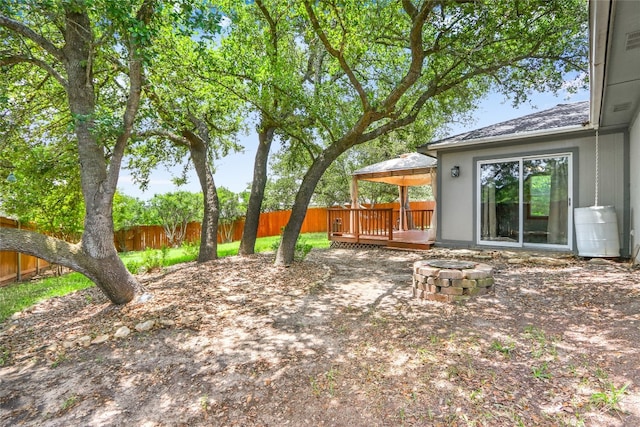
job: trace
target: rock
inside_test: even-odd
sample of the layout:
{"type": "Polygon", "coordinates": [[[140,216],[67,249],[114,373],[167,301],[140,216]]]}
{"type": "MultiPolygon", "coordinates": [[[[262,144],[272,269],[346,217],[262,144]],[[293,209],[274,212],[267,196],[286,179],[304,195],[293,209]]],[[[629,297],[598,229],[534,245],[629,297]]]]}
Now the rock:
{"type": "Polygon", "coordinates": [[[91,343],[91,337],[87,335],[80,337],[77,342],[80,346],[84,347],[88,347],[91,343]]]}
{"type": "Polygon", "coordinates": [[[602,258],[592,258],[588,261],[590,264],[599,265],[609,265],[610,263],[611,262],[607,260],[602,258]]]}
{"type": "Polygon", "coordinates": [[[62,346],[65,349],[70,349],[74,347],[74,342],[66,340],[67,341],[63,341],[62,346]]]}
{"type": "Polygon", "coordinates": [[[159,322],[160,325],[166,327],[174,326],[177,323],[173,320],[169,319],[160,319],[159,322]]]}
{"type": "Polygon", "coordinates": [[[58,346],[55,342],[47,347],[47,351],[52,352],[56,352],[58,350],[58,346]]]}
{"type": "Polygon", "coordinates": [[[537,258],[531,258],[536,261],[535,262],[536,264],[540,264],[550,266],[565,266],[569,264],[566,260],[548,257],[539,257],[537,258]]]}
{"type": "Polygon", "coordinates": [[[153,297],[153,295],[149,293],[145,292],[138,297],[137,300],[138,303],[144,303],[150,301],[153,297]]]}
{"type": "Polygon", "coordinates": [[[186,317],[185,316],[184,322],[188,324],[192,324],[198,321],[199,317],[198,315],[190,315],[186,317]]]}
{"type": "Polygon", "coordinates": [[[226,301],[233,304],[237,304],[244,305],[246,302],[246,297],[243,295],[232,295],[225,298],[226,301]]]}
{"type": "MultiPolygon", "coordinates": [[[[500,251],[500,256],[503,258],[507,259],[518,258],[522,258],[523,254],[518,253],[509,251],[500,251]]],[[[526,255],[524,255],[525,256],[526,258],[526,255]]]]}
{"type": "Polygon", "coordinates": [[[123,338],[128,336],[131,332],[131,330],[126,326],[120,326],[122,327],[118,328],[114,334],[114,338],[123,338]]]}
{"type": "Polygon", "coordinates": [[[144,322],[138,323],[135,327],[136,331],[141,332],[143,332],[151,330],[155,324],[155,320],[149,320],[144,322]]]}
{"type": "Polygon", "coordinates": [[[92,345],[99,344],[109,341],[110,335],[106,334],[102,334],[104,335],[100,335],[93,339],[91,342],[92,345]]]}
{"type": "Polygon", "coordinates": [[[477,251],[468,249],[452,249],[449,251],[451,255],[460,257],[467,256],[471,256],[477,253],[477,251]]]}

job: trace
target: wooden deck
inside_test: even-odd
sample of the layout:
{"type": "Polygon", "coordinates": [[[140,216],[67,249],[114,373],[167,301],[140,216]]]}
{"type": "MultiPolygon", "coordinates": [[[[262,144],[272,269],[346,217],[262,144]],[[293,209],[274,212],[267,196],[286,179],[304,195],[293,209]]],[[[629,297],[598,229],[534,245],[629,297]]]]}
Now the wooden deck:
{"type": "Polygon", "coordinates": [[[416,249],[430,249],[433,242],[428,242],[428,229],[433,211],[428,210],[422,211],[408,211],[409,221],[407,221],[411,229],[407,230],[398,230],[393,227],[398,225],[399,212],[391,209],[347,209],[340,208],[328,210],[328,237],[330,241],[376,245],[395,248],[416,249]]]}

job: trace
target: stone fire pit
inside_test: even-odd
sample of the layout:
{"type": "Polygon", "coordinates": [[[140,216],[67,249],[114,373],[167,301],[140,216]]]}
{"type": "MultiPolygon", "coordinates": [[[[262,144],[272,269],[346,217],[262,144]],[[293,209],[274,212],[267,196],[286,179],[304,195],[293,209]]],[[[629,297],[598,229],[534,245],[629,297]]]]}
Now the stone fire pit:
{"type": "Polygon", "coordinates": [[[464,301],[474,296],[487,294],[493,289],[494,281],[492,274],[493,268],[486,264],[464,261],[435,259],[429,260],[415,261],[413,269],[413,296],[419,299],[446,302],[464,301]]]}

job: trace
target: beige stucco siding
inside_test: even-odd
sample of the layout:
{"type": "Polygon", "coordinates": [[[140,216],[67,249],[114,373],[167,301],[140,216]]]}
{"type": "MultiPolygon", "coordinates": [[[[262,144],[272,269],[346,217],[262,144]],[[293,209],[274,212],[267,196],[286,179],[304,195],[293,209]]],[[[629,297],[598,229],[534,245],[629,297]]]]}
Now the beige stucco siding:
{"type": "MultiPolygon", "coordinates": [[[[475,228],[476,208],[474,195],[477,183],[475,162],[479,159],[499,159],[536,154],[556,153],[564,151],[574,153],[573,167],[577,169],[577,180],[574,184],[574,207],[590,206],[594,204],[595,184],[595,136],[584,136],[582,137],[566,137],[561,140],[526,143],[512,143],[508,145],[486,148],[473,147],[463,151],[439,153],[439,170],[442,174],[441,179],[441,189],[438,202],[440,206],[442,218],[440,222],[440,240],[444,242],[467,242],[472,245],[476,243],[475,228]],[[457,165],[461,169],[460,178],[451,178],[450,169],[457,165]]],[[[614,205],[618,213],[619,228],[622,229],[624,202],[624,133],[600,135],[599,141],[600,145],[599,205],[614,205]]]]}
{"type": "Polygon", "coordinates": [[[441,217],[440,221],[441,235],[441,240],[472,241],[473,227],[473,168],[472,157],[470,153],[445,154],[438,161],[438,170],[442,175],[437,202],[440,208],[441,217]],[[452,179],[450,171],[453,166],[460,166],[460,176],[452,179]]]}

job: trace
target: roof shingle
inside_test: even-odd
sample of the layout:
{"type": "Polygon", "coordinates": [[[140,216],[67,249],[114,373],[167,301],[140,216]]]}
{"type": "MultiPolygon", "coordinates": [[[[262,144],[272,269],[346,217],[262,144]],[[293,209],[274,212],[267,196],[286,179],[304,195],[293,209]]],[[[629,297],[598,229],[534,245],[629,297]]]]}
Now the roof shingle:
{"type": "Polygon", "coordinates": [[[589,120],[589,100],[568,104],[560,104],[553,108],[471,131],[428,143],[419,147],[419,151],[435,149],[441,146],[454,146],[459,143],[469,144],[476,140],[484,140],[493,138],[497,140],[507,136],[511,137],[521,134],[523,138],[529,133],[563,128],[584,126],[589,120]]]}

